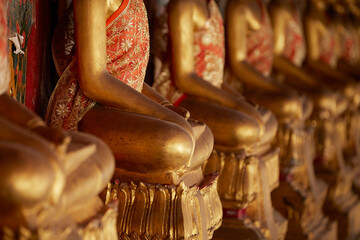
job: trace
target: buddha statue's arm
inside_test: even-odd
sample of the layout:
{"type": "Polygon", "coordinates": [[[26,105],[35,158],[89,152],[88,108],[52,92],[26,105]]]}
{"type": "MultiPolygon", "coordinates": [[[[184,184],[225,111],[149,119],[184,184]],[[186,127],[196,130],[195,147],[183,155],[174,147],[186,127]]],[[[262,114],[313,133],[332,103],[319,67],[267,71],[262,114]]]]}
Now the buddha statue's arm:
{"type": "Polygon", "coordinates": [[[304,86],[309,87],[316,87],[320,84],[313,78],[308,74],[300,68],[296,66],[282,55],[285,49],[286,27],[287,22],[293,18],[286,9],[282,6],[273,6],[269,8],[269,12],[272,20],[272,24],[274,33],[274,59],[273,66],[277,69],[289,76],[285,78],[286,81],[300,87],[304,86]]]}
{"type": "Polygon", "coordinates": [[[169,103],[169,101],[165,98],[159,94],[151,87],[146,83],[143,84],[142,94],[143,94],[148,97],[154,101],[163,105],[169,103]]]}
{"type": "Polygon", "coordinates": [[[146,83],[144,83],[142,91],[143,94],[148,97],[154,101],[171,110],[177,113],[181,116],[187,119],[190,117],[190,112],[183,108],[182,107],[174,106],[165,98],[159,94],[151,87],[146,83]]]}
{"type": "Polygon", "coordinates": [[[285,80],[286,81],[299,87],[318,87],[322,84],[318,82],[313,78],[306,72],[300,68],[296,66],[291,62],[289,60],[282,56],[278,55],[274,56],[274,67],[284,73],[290,77],[286,77],[285,80]]]}
{"type": "Polygon", "coordinates": [[[200,13],[194,11],[194,5],[193,1],[187,0],[172,0],[169,5],[169,31],[172,50],[172,67],[173,79],[177,87],[183,92],[190,95],[210,100],[227,107],[236,109],[244,112],[256,119],[261,123],[261,118],[259,114],[250,104],[236,96],[221,89],[215,87],[203,79],[195,73],[194,52],[193,41],[194,43],[194,32],[196,28],[194,19],[204,19],[204,16],[200,16],[200,13]]]}
{"type": "Polygon", "coordinates": [[[280,90],[277,86],[266,79],[265,77],[246,61],[247,51],[247,16],[246,5],[241,2],[237,1],[230,1],[227,7],[226,14],[227,32],[226,30],[227,50],[228,58],[231,70],[237,79],[249,85],[254,87],[258,87],[265,90],[276,91],[280,90]]]}
{"type": "Polygon", "coordinates": [[[152,116],[164,120],[173,122],[185,128],[192,136],[193,132],[191,127],[184,118],[172,111],[164,107],[130,87],[118,79],[114,77],[107,71],[106,32],[106,5],[103,0],[73,0],[75,23],[75,32],[77,48],[77,54],[79,77],[79,84],[84,94],[88,97],[104,105],[152,116]]]}
{"type": "Polygon", "coordinates": [[[33,132],[38,134],[50,141],[56,145],[64,144],[66,136],[62,131],[55,128],[47,127],[43,120],[37,115],[18,103],[11,97],[5,93],[0,96],[0,116],[1,116],[16,125],[22,128],[33,131],[33,132]]]}

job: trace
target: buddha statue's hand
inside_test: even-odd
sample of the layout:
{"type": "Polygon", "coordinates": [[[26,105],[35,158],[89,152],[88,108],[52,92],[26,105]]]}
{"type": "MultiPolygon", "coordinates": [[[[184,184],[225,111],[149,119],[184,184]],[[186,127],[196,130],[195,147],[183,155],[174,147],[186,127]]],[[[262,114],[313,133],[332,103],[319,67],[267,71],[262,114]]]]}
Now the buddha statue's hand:
{"type": "Polygon", "coordinates": [[[160,119],[174,123],[180,126],[186,130],[194,141],[195,141],[195,137],[194,132],[192,126],[188,123],[187,119],[184,115],[188,111],[182,108],[173,106],[171,107],[169,107],[165,106],[164,109],[166,110],[159,113],[157,114],[161,114],[157,116],[160,118],[160,119]]]}
{"type": "Polygon", "coordinates": [[[165,107],[173,111],[186,119],[189,119],[190,117],[190,112],[184,108],[180,107],[173,106],[172,104],[168,104],[170,105],[166,105],[165,107]]]}
{"type": "Polygon", "coordinates": [[[31,130],[35,133],[49,141],[55,149],[57,153],[61,155],[65,153],[67,146],[71,140],[69,136],[68,136],[60,129],[52,127],[44,126],[39,126],[31,130]]]}

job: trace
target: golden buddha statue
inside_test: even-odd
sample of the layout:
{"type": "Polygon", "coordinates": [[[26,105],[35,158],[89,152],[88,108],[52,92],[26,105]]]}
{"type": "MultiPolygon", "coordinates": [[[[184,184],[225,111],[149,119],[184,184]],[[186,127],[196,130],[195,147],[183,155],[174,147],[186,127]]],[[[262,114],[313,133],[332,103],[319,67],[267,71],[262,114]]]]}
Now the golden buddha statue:
{"type": "MultiPolygon", "coordinates": [[[[274,31],[274,75],[288,84],[311,97],[314,103],[314,111],[311,117],[310,121],[315,122],[314,126],[323,126],[318,122],[331,122],[336,114],[338,95],[323,84],[319,79],[315,78],[304,69],[302,65],[305,59],[306,51],[305,40],[302,25],[302,13],[298,4],[292,0],[282,1],[276,0],[272,0],[269,5],[269,12],[272,19],[272,24],[274,31]]],[[[298,224],[303,234],[308,235],[320,234],[316,238],[326,238],[337,235],[335,225],[328,223],[328,219],[323,217],[322,206],[325,200],[327,193],[327,188],[326,183],[315,178],[313,163],[315,156],[315,149],[311,149],[314,153],[307,157],[305,165],[307,171],[300,172],[299,176],[307,175],[308,182],[300,193],[304,196],[304,211],[298,224]]],[[[323,142],[323,138],[311,134],[307,140],[309,147],[316,145],[316,155],[323,155],[323,142]],[[314,142],[313,137],[318,141],[314,142]]],[[[316,129],[315,133],[318,136],[322,129],[316,129]]],[[[289,235],[291,230],[295,230],[295,228],[289,228],[289,235]]],[[[325,137],[332,137],[329,134],[325,137]]],[[[292,219],[296,222],[296,218],[292,219]]]]}
{"type": "Polygon", "coordinates": [[[225,219],[220,234],[215,234],[215,239],[222,238],[225,234],[235,236],[237,230],[239,236],[250,236],[254,237],[259,235],[276,238],[286,232],[286,224],[281,217],[275,222],[271,204],[270,193],[278,184],[278,150],[271,145],[277,130],[277,121],[272,113],[262,108],[254,107],[245,101],[244,97],[223,81],[223,73],[225,61],[224,31],[223,20],[215,1],[199,0],[187,1],[171,0],[151,2],[157,6],[149,8],[155,9],[154,45],[155,67],[154,88],[176,105],[188,109],[195,118],[205,122],[211,129],[214,135],[215,145],[215,150],[205,166],[205,172],[220,171],[218,191],[224,208],[225,219]],[[281,225],[282,229],[277,229],[276,224],[281,225]]]}
{"type": "Polygon", "coordinates": [[[9,87],[9,74],[7,42],[7,23],[6,19],[7,5],[6,1],[0,1],[0,30],[1,34],[0,43],[0,168],[1,175],[0,184],[0,239],[7,239],[106,239],[112,239],[116,237],[116,205],[105,206],[98,195],[107,185],[114,171],[114,159],[110,150],[102,141],[87,134],[71,133],[66,133],[58,129],[49,127],[36,115],[19,104],[6,93],[9,87]]]}
{"type": "Polygon", "coordinates": [[[340,219],[341,224],[338,235],[353,237],[359,234],[358,224],[348,224],[351,222],[358,222],[359,201],[352,191],[352,183],[354,174],[354,170],[345,162],[343,149],[349,144],[346,142],[353,140],[351,132],[357,132],[357,124],[351,124],[351,119],[358,117],[358,95],[359,97],[358,85],[352,77],[337,69],[337,65],[340,58],[339,55],[342,45],[337,36],[336,18],[329,18],[329,8],[336,1],[324,0],[312,0],[308,2],[308,7],[304,23],[308,50],[306,66],[313,73],[317,76],[332,89],[340,91],[349,103],[347,107],[342,111],[337,112],[338,117],[333,121],[329,121],[324,127],[325,131],[333,132],[333,139],[330,139],[335,147],[335,155],[325,161],[331,164],[322,165],[330,172],[326,172],[322,169],[316,172],[329,183],[331,183],[328,199],[329,203],[325,205],[328,211],[334,219],[340,219]]]}
{"type": "Polygon", "coordinates": [[[204,239],[211,238],[213,232],[221,223],[221,207],[216,190],[216,175],[212,173],[204,177],[201,167],[211,154],[213,146],[213,137],[211,131],[205,124],[189,119],[189,112],[185,109],[173,106],[144,82],[145,72],[149,56],[149,38],[147,12],[142,0],[111,0],[106,2],[95,0],[87,1],[75,0],[66,11],[53,39],[53,57],[60,78],[49,104],[47,115],[48,122],[53,126],[71,130],[77,129],[95,135],[109,145],[116,158],[115,182],[109,185],[106,201],[117,199],[119,203],[119,213],[117,226],[120,239],[126,239],[137,236],[151,238],[157,235],[160,239],[177,238],[189,239],[193,238],[204,239]]]}
{"type": "Polygon", "coordinates": [[[308,53],[306,65],[309,69],[313,70],[316,75],[320,76],[325,83],[329,86],[337,90],[340,90],[348,97],[352,104],[358,105],[358,97],[356,93],[356,85],[353,78],[341,72],[336,69],[339,57],[340,48],[340,44],[336,36],[336,29],[333,21],[329,18],[328,13],[329,4],[335,1],[317,0],[313,1],[309,1],[308,5],[308,10],[306,15],[304,24],[308,49],[308,53]],[[313,25],[315,20],[317,24],[313,25]],[[313,16],[317,13],[316,17],[313,16]]]}
{"type": "MultiPolygon", "coordinates": [[[[274,54],[274,49],[278,48],[277,42],[273,43],[273,31],[271,21],[267,12],[266,5],[264,1],[229,0],[225,6],[228,59],[228,81],[251,100],[272,110],[278,118],[279,127],[276,144],[281,148],[280,163],[282,180],[278,189],[272,195],[275,206],[285,210],[286,215],[290,217],[289,209],[302,217],[302,227],[311,224],[309,214],[312,214],[315,197],[310,191],[310,185],[317,186],[312,169],[312,140],[313,136],[312,130],[306,123],[312,113],[313,104],[307,97],[301,96],[285,82],[278,79],[272,71],[273,64],[278,60],[274,54]]],[[[331,110],[332,104],[331,99],[325,91],[324,96],[315,100],[331,110]]],[[[322,198],[326,197],[326,187],[321,183],[322,198]]],[[[296,58],[300,58],[303,52],[296,50],[296,58]]],[[[277,13],[277,17],[284,18],[284,13],[277,13]]],[[[326,219],[322,227],[327,228],[326,219]]],[[[295,220],[291,219],[289,229],[295,220]]],[[[308,231],[314,231],[310,227],[308,231]]],[[[326,231],[320,233],[325,235],[326,231]]],[[[296,222],[301,223],[297,218],[296,222]]]]}
{"type": "MultiPolygon", "coordinates": [[[[312,103],[305,96],[300,96],[295,90],[284,84],[278,83],[275,79],[270,76],[272,67],[273,57],[273,36],[271,22],[267,12],[265,3],[261,1],[238,1],[233,0],[227,2],[225,11],[226,17],[226,23],[228,59],[228,82],[239,91],[243,91],[248,98],[257,104],[266,106],[275,114],[279,122],[279,129],[277,142],[281,147],[281,160],[282,169],[287,168],[292,155],[299,155],[296,160],[301,161],[303,153],[300,146],[302,142],[301,137],[296,137],[296,133],[291,135],[301,140],[299,146],[291,146],[291,141],[287,141],[290,129],[302,129],[306,119],[308,119],[312,111],[312,103]],[[289,152],[286,150],[293,148],[289,152]]],[[[298,142],[295,138],[292,143],[298,142]]],[[[295,132],[302,132],[300,130],[291,132],[295,132]]]]}

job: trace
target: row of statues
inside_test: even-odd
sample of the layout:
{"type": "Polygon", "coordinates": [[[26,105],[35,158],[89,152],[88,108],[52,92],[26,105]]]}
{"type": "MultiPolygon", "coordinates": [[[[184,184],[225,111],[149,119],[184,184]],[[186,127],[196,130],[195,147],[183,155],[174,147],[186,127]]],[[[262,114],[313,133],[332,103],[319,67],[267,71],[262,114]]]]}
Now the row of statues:
{"type": "Polygon", "coordinates": [[[8,239],[269,239],[355,239],[360,236],[360,144],[360,90],[358,65],[360,61],[360,2],[353,0],[217,0],[87,0],[59,1],[59,17],[52,41],[52,54],[58,78],[43,119],[20,105],[7,94],[9,72],[6,26],[7,0],[0,0],[0,111],[0,238],[8,239]],[[145,80],[147,68],[152,68],[151,75],[145,80]]]}

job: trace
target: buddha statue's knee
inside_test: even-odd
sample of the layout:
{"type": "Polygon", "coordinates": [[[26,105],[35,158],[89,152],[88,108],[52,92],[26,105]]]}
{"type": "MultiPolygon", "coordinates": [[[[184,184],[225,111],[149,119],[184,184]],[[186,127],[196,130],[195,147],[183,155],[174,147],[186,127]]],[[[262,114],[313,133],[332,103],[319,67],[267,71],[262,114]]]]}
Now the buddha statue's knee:
{"type": "Polygon", "coordinates": [[[194,129],[196,141],[195,150],[190,163],[189,166],[190,169],[196,169],[202,165],[209,157],[211,154],[213,150],[214,144],[214,138],[212,132],[208,126],[204,124],[205,128],[198,135],[194,129]]]}
{"type": "Polygon", "coordinates": [[[116,167],[128,171],[148,174],[151,173],[163,173],[180,171],[187,169],[195,147],[192,138],[185,129],[175,124],[169,122],[161,121],[161,126],[152,129],[153,133],[138,139],[138,142],[127,142],[115,149],[116,146],[109,146],[115,150],[114,153],[116,161],[116,167]]]}
{"type": "Polygon", "coordinates": [[[104,141],[111,148],[116,160],[116,168],[127,171],[147,174],[154,173],[162,173],[170,171],[174,171],[185,168],[188,164],[194,150],[195,146],[193,138],[183,127],[171,122],[157,119],[146,115],[110,110],[92,109],[82,120],[79,125],[79,130],[92,134],[104,141]]]}
{"type": "Polygon", "coordinates": [[[237,150],[241,148],[246,148],[252,146],[260,140],[262,136],[262,130],[263,126],[262,126],[255,120],[251,118],[246,115],[242,114],[239,118],[234,117],[230,117],[226,123],[221,124],[221,129],[219,129],[217,138],[215,130],[213,130],[215,137],[215,145],[227,146],[228,148],[232,148],[233,150],[237,150]]]}
{"type": "MultiPolygon", "coordinates": [[[[20,209],[29,209],[40,203],[44,203],[49,201],[51,197],[51,190],[53,187],[53,183],[55,176],[53,168],[46,157],[39,152],[25,146],[11,142],[0,141],[0,202],[0,218],[6,217],[8,221],[16,221],[16,219],[9,217],[15,212],[20,211],[20,209]],[[5,212],[5,216],[1,216],[5,212]]],[[[17,218],[17,214],[12,215],[17,218]]]]}

